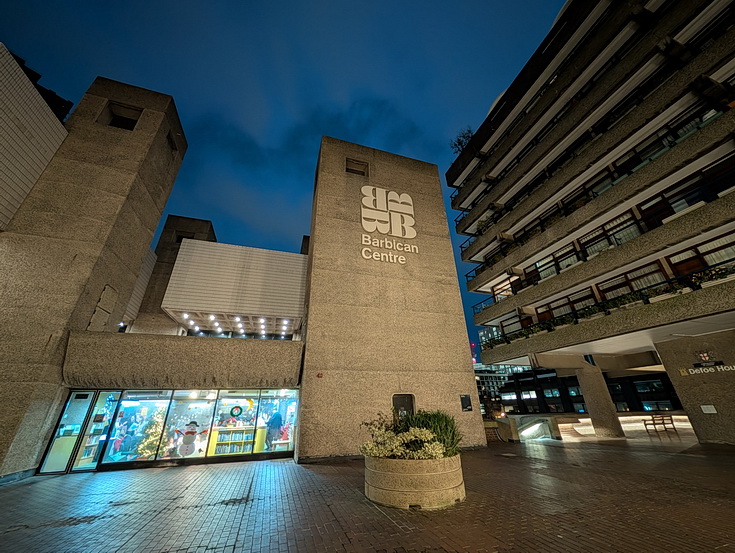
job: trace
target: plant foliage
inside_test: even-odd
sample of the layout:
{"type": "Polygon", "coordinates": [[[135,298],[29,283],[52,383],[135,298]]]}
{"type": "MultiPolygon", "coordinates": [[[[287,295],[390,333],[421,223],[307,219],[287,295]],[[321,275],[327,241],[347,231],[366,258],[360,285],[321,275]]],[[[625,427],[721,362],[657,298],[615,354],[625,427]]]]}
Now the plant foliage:
{"type": "Polygon", "coordinates": [[[360,450],[363,455],[376,457],[400,459],[433,459],[457,455],[460,451],[459,444],[462,436],[453,417],[443,411],[420,411],[415,414],[409,414],[402,417],[390,417],[381,413],[376,420],[361,423],[370,431],[372,440],[362,445],[360,450]]]}
{"type": "Polygon", "coordinates": [[[470,127],[466,127],[460,131],[456,137],[450,141],[450,146],[454,154],[460,154],[472,138],[473,133],[470,127]]]}

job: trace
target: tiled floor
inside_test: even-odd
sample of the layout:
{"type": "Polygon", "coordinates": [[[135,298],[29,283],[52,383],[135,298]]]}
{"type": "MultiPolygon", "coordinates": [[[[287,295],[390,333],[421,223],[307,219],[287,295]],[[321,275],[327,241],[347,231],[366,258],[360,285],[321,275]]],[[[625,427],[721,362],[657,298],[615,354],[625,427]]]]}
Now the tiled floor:
{"type": "Polygon", "coordinates": [[[198,552],[473,552],[581,553],[735,552],[735,447],[699,447],[691,436],[643,436],[627,440],[562,442],[496,443],[487,449],[462,453],[468,500],[443,511],[405,511],[373,505],[363,497],[363,462],[356,460],[324,465],[298,465],[286,460],[38,477],[0,487],[0,552],[198,552]]]}

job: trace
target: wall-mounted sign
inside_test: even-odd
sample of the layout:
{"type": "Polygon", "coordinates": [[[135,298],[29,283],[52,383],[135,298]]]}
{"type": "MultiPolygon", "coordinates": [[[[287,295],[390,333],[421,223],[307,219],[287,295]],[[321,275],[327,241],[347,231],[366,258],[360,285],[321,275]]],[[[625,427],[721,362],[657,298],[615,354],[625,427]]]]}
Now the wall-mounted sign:
{"type": "Polygon", "coordinates": [[[462,411],[472,411],[472,406],[471,402],[470,395],[466,394],[468,395],[460,395],[461,405],[462,411]]]}
{"type": "Polygon", "coordinates": [[[413,200],[410,195],[372,186],[364,186],[360,189],[362,194],[361,205],[361,222],[363,230],[368,233],[378,233],[395,237],[396,239],[377,237],[366,234],[361,234],[361,256],[365,259],[388,263],[406,264],[407,260],[405,253],[420,253],[417,246],[397,239],[412,239],[416,237],[413,200]]]}
{"type": "Polygon", "coordinates": [[[717,411],[714,405],[700,405],[700,407],[703,413],[708,414],[715,414],[718,412],[717,411]]]}
{"type": "Polygon", "coordinates": [[[696,366],[692,368],[683,368],[679,369],[679,375],[684,376],[706,374],[729,373],[735,374],[735,365],[716,365],[714,364],[710,366],[696,366]]]}

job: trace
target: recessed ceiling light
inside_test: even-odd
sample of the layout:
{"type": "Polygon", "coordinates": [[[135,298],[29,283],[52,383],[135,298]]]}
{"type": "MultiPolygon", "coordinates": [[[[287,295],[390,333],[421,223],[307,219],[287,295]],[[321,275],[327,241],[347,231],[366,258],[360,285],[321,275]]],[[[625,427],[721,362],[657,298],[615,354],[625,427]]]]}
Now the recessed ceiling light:
{"type": "Polygon", "coordinates": [[[194,325],[194,321],[190,319],[189,318],[188,323],[190,326],[194,325]]]}
{"type": "Polygon", "coordinates": [[[244,334],[246,332],[242,329],[239,330],[240,334],[244,334]]]}
{"type": "Polygon", "coordinates": [[[188,319],[189,317],[190,316],[186,313],[183,313],[182,316],[184,319],[188,319]]]}
{"type": "Polygon", "coordinates": [[[214,321],[215,319],[215,315],[211,314],[209,316],[209,320],[214,321]]]}
{"type": "Polygon", "coordinates": [[[264,323],[265,321],[265,319],[264,318],[260,318],[259,321],[260,323],[264,323]]]}
{"type": "Polygon", "coordinates": [[[265,329],[265,325],[261,325],[261,329],[265,329]]]}
{"type": "Polygon", "coordinates": [[[240,322],[241,320],[242,319],[238,316],[236,316],[235,319],[236,322],[240,322]]]}
{"type": "Polygon", "coordinates": [[[283,327],[282,325],[282,330],[286,330],[287,328],[288,327],[284,325],[283,327]]]}
{"type": "Polygon", "coordinates": [[[223,333],[224,332],[223,329],[220,328],[218,329],[220,333],[223,333]]]}
{"type": "Polygon", "coordinates": [[[198,326],[196,326],[195,325],[194,330],[198,332],[200,329],[200,327],[198,326]]]}
{"type": "Polygon", "coordinates": [[[289,324],[289,320],[284,320],[284,324],[289,324]]]}
{"type": "Polygon", "coordinates": [[[285,331],[281,333],[282,336],[285,335],[285,331]]]}
{"type": "Polygon", "coordinates": [[[243,324],[241,323],[239,323],[237,324],[238,328],[243,328],[243,324]]]}
{"type": "Polygon", "coordinates": [[[189,396],[191,399],[195,399],[199,396],[198,395],[197,391],[192,391],[189,396]]]}
{"type": "Polygon", "coordinates": [[[265,334],[265,330],[261,330],[261,335],[264,335],[265,334]]]}
{"type": "Polygon", "coordinates": [[[121,327],[125,326],[125,323],[122,321],[118,323],[118,326],[121,327]]]}

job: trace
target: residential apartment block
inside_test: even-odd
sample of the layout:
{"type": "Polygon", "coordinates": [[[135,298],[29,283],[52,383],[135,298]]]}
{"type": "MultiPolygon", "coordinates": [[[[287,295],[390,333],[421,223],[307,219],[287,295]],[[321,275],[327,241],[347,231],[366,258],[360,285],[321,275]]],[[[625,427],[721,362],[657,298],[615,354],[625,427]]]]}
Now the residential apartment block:
{"type": "Polygon", "coordinates": [[[468,290],[489,295],[474,307],[475,322],[487,329],[481,357],[484,364],[514,362],[576,375],[598,436],[623,436],[602,372],[617,375],[667,371],[701,442],[735,442],[735,408],[729,398],[735,388],[735,175],[735,7],[730,0],[630,0],[622,2],[569,0],[545,39],[492,109],[446,174],[448,184],[455,189],[451,207],[462,212],[455,221],[457,231],[469,237],[461,246],[462,259],[478,265],[465,276],[468,290]]]}

